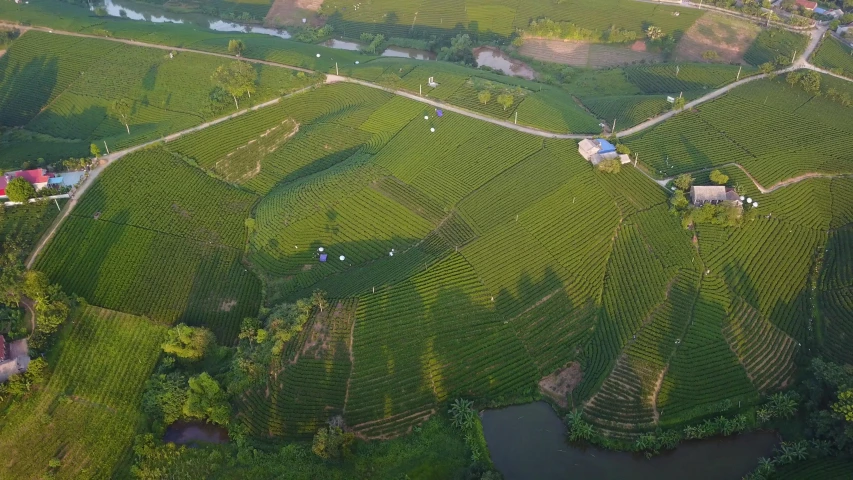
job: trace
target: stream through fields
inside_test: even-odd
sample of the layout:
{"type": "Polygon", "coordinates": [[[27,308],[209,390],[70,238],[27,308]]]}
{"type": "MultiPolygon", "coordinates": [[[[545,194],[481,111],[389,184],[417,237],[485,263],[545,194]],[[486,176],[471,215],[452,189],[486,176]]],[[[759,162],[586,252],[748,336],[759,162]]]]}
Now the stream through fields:
{"type": "Polygon", "coordinates": [[[508,480],[536,478],[540,480],[593,479],[675,480],[688,478],[692,480],[736,480],[755,469],[760,457],[769,457],[778,440],[774,433],[758,432],[729,437],[686,442],[673,451],[648,459],[643,456],[627,452],[618,452],[593,448],[580,448],[567,443],[565,425],[550,406],[545,401],[496,410],[486,410],[482,416],[483,429],[494,465],[508,480]]]}

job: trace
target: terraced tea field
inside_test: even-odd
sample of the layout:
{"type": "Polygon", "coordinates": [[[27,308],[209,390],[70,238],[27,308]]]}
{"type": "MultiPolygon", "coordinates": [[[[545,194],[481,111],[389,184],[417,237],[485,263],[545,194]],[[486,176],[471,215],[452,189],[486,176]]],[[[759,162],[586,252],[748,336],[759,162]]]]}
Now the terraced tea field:
{"type": "MultiPolygon", "coordinates": [[[[183,52],[173,56],[168,51],[126,45],[105,40],[75,37],[32,31],[21,36],[0,60],[0,126],[21,127],[32,136],[19,132],[0,137],[0,168],[18,168],[23,161],[44,158],[52,162],[62,157],[87,155],[90,142],[105,143],[114,151],[197,125],[207,119],[234,111],[233,101],[228,96],[223,103],[210,101],[215,85],[211,77],[216,68],[230,61],[210,56],[183,52]],[[111,105],[121,98],[131,104],[127,128],[111,110],[111,105]]],[[[241,102],[244,108],[308,85],[318,80],[310,76],[301,78],[287,69],[257,65],[258,81],[255,94],[241,102]]]]}
{"type": "Polygon", "coordinates": [[[4,464],[4,474],[26,479],[32,472],[46,472],[49,460],[61,456],[62,468],[57,478],[110,477],[128,456],[139,422],[144,419],[140,407],[140,398],[146,381],[153,370],[160,352],[159,345],[165,335],[165,328],[144,318],[93,307],[87,307],[80,310],[64,329],[62,345],[49,360],[54,367],[47,385],[23,402],[15,405],[0,429],[3,433],[0,443],[11,461],[4,464]]]}
{"type": "MultiPolygon", "coordinates": [[[[572,365],[584,373],[564,399],[604,434],[619,438],[751,407],[795,378],[802,343],[821,333],[820,351],[844,360],[850,301],[847,263],[853,189],[850,178],[815,178],[762,195],[736,162],[764,186],[810,172],[849,172],[850,110],[825,95],[813,96],[780,80],[758,80],[626,140],[643,165],[663,178],[691,170],[699,182],[708,183],[707,167],[718,166],[762,206],[739,227],[700,224],[687,231],[668,209],[669,193],[628,163],[616,174],[601,173],[579,157],[576,141],[544,138],[433,107],[381,90],[344,82],[320,86],[277,103],[122,158],[98,177],[37,261],[36,268],[93,305],[145,316],[147,326],[180,322],[210,327],[221,345],[233,346],[243,320],[322,288],[330,300],[262,371],[260,384],[234,393],[236,419],[256,441],[309,437],[331,417],[339,415],[362,438],[387,438],[408,432],[458,397],[501,403],[535,397],[540,379],[572,365]],[[815,273],[815,257],[827,248],[824,270],[815,273]],[[823,325],[811,324],[813,307],[823,312],[823,325]],[[815,278],[821,286],[813,296],[809,288],[815,278]]],[[[484,113],[556,130],[581,131],[592,120],[565,91],[449,67],[438,72],[440,85],[424,94],[484,113]],[[479,87],[518,94],[506,112],[472,101],[479,87]]],[[[617,85],[619,96],[599,95],[586,76],[572,84],[595,114],[632,124],[660,111],[664,97],[683,90],[691,95],[732,82],[738,66],[640,65],[601,74],[602,85],[617,85]]],[[[378,61],[345,68],[349,74],[415,92],[430,69],[410,62],[378,61]]],[[[88,95],[88,79],[73,79],[56,98],[88,95]]],[[[115,401],[113,393],[87,387],[85,378],[77,385],[96,401],[115,401]]],[[[135,89],[116,80],[116,92],[135,89]]],[[[823,78],[823,88],[844,86],[823,78]]]]}

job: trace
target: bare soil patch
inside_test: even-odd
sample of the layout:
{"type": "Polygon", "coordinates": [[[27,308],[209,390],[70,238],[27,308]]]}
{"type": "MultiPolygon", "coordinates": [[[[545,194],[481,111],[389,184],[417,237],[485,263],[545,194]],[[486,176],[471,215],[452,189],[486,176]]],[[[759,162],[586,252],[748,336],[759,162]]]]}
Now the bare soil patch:
{"type": "Polygon", "coordinates": [[[316,14],[324,0],[276,0],[265,17],[265,25],[270,26],[303,25],[302,18],[306,19],[306,24],[313,26],[320,26],[325,22],[316,14]]]}
{"type": "Polygon", "coordinates": [[[548,396],[564,408],[568,408],[568,396],[580,382],[583,376],[579,362],[573,362],[560,370],[558,370],[552,374],[543,378],[539,382],[539,386],[540,390],[543,394],[548,396]]]}
{"type": "Polygon", "coordinates": [[[519,49],[520,54],[542,61],[582,67],[601,68],[613,66],[627,65],[645,62],[658,62],[663,60],[660,54],[647,51],[645,42],[639,41],[629,45],[611,45],[583,42],[569,41],[535,38],[526,38],[524,43],[519,49]]]}
{"type": "Polygon", "coordinates": [[[691,26],[678,44],[675,54],[675,59],[681,61],[732,63],[744,63],[743,55],[755,39],[760,31],[760,27],[748,21],[721,15],[706,14],[691,26]],[[716,52],[717,57],[713,59],[703,59],[703,54],[709,51],[716,52]]]}
{"type": "Polygon", "coordinates": [[[237,301],[233,299],[229,300],[226,300],[222,301],[219,307],[219,310],[222,311],[226,312],[230,312],[233,307],[237,305],[237,301]]]}

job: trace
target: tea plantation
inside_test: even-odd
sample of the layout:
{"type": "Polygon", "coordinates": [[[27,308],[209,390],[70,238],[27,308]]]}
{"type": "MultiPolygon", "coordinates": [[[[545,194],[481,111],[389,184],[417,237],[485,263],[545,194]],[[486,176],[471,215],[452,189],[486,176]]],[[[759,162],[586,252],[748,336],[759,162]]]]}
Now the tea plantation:
{"type": "MultiPolygon", "coordinates": [[[[849,343],[853,327],[853,108],[841,101],[853,85],[821,74],[818,88],[784,76],[755,80],[631,136],[613,140],[631,149],[631,160],[610,173],[583,160],[572,136],[537,135],[429,105],[388,90],[257,64],[258,88],[245,107],[278,97],[280,101],[121,156],[96,172],[94,182],[68,200],[71,208],[32,266],[68,295],[74,310],[47,353],[48,379],[19,401],[0,403],[0,448],[12,455],[0,467],[12,478],[106,478],[126,476],[145,460],[171,468],[190,458],[200,465],[189,477],[238,449],[231,467],[274,455],[303,461],[323,448],[298,444],[343,423],[369,455],[385,447],[372,440],[420,439],[438,422],[448,426],[448,401],[471,399],[479,409],[547,398],[561,413],[590,426],[609,445],[627,446],[658,431],[742,415],[753,423],[767,396],[793,388],[813,356],[841,363],[853,362],[849,343]],[[150,435],[166,425],[146,425],[152,404],[174,402],[164,390],[175,374],[209,374],[223,389],[205,393],[224,400],[230,445],[197,450],[163,446],[150,435]],[[731,222],[679,215],[672,179],[689,172],[695,186],[717,182],[752,200],[731,222]],[[213,339],[199,359],[162,353],[161,343],[174,340],[177,324],[208,328],[213,339]],[[557,373],[566,388],[554,394],[542,380],[557,373]]],[[[141,143],[234,112],[230,97],[223,106],[211,100],[213,71],[226,59],[32,31],[20,37],[0,60],[0,165],[12,167],[38,156],[84,156],[95,139],[116,149],[141,143]],[[109,113],[114,99],[132,101],[134,114],[127,128],[109,113]]],[[[730,65],[638,65],[596,73],[582,72],[562,87],[506,78],[449,64],[429,68],[412,60],[382,59],[343,66],[341,74],[415,94],[431,74],[441,80],[423,94],[483,114],[554,132],[595,131],[598,122],[581,107],[627,128],[670,107],[665,97],[681,92],[692,99],[757,70],[730,65]],[[507,110],[477,101],[483,88],[517,95],[507,110]]],[[[375,0],[355,9],[338,6],[328,20],[338,28],[367,28],[394,36],[473,27],[444,24],[444,17],[479,22],[479,31],[505,35],[545,12],[559,20],[594,24],[585,0],[509,2],[441,2],[427,5],[375,0]]],[[[690,10],[625,0],[607,0],[618,26],[635,30],[650,19],[667,29],[686,29],[697,16],[690,10]]],[[[55,217],[40,203],[21,207],[41,217],[27,221],[3,211],[0,238],[33,237],[55,217]]],[[[488,455],[481,431],[474,429],[463,447],[488,455]]],[[[800,469],[779,470],[788,478],[805,478],[811,469],[804,461],[800,469]]],[[[814,472],[841,472],[846,462],[814,466],[814,472]]],[[[204,341],[180,337],[187,351],[204,341]]],[[[318,478],[314,474],[294,470],[293,478],[318,478]]],[[[352,476],[371,478],[373,465],[352,476]]]]}

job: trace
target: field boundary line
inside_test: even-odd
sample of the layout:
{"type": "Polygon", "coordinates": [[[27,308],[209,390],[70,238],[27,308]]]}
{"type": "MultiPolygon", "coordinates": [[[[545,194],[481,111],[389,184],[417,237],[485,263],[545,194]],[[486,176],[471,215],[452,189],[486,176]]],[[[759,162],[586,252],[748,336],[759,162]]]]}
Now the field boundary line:
{"type": "Polygon", "coordinates": [[[55,235],[61,225],[70,214],[78,201],[101,173],[111,164],[127,155],[161,143],[166,143],[177,139],[189,134],[263,108],[280,103],[284,99],[297,95],[316,88],[316,84],[295,91],[288,94],[236,112],[169,135],[100,157],[100,162],[105,162],[90,170],[87,176],[78,186],[60,213],[26,259],[25,265],[27,269],[32,269],[36,259],[47,244],[55,235]]]}

